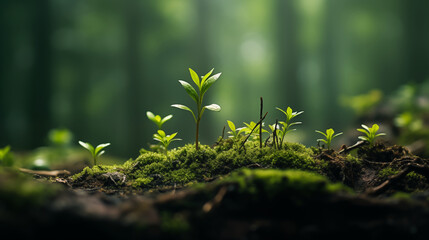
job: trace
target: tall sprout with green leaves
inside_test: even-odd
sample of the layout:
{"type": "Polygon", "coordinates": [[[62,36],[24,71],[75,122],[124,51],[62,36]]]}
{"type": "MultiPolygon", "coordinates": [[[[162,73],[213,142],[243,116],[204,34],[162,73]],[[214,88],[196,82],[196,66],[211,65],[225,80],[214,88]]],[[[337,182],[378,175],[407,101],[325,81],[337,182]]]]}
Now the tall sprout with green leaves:
{"type": "Polygon", "coordinates": [[[79,144],[90,152],[93,158],[93,162],[94,166],[97,165],[97,160],[101,155],[105,153],[105,150],[102,150],[106,147],[110,145],[110,143],[106,143],[102,144],[99,145],[94,148],[90,143],[86,143],[86,142],[79,141],[79,144]]]}
{"type": "Polygon", "coordinates": [[[149,120],[150,120],[155,123],[158,127],[159,130],[162,130],[162,125],[173,117],[173,115],[167,115],[167,116],[163,118],[159,115],[156,115],[149,111],[147,111],[146,114],[149,120]]]}
{"type": "Polygon", "coordinates": [[[214,68],[205,75],[200,78],[196,72],[189,67],[190,74],[193,81],[197,87],[198,93],[192,85],[185,81],[179,79],[179,82],[183,87],[191,98],[195,101],[197,108],[196,114],[188,107],[184,105],[180,104],[174,104],[170,106],[188,111],[191,113],[195,121],[196,127],[196,150],[199,150],[199,126],[201,118],[203,114],[206,109],[213,111],[220,111],[221,107],[216,104],[212,104],[203,106],[203,99],[205,94],[210,87],[217,81],[221,74],[222,73],[218,73],[212,76],[210,76],[214,70],[214,68]]]}
{"type": "Polygon", "coordinates": [[[277,133],[279,140],[280,138],[279,146],[277,147],[281,148],[283,145],[284,139],[287,133],[292,132],[290,131],[294,131],[297,129],[290,129],[290,127],[295,125],[302,124],[302,122],[292,122],[292,119],[303,113],[304,111],[297,112],[293,112],[293,111],[289,106],[285,112],[283,109],[276,107],[276,109],[284,113],[286,117],[286,121],[280,121],[279,124],[283,125],[281,126],[283,127],[279,128],[277,133]]]}
{"type": "Polygon", "coordinates": [[[325,143],[328,150],[330,149],[331,143],[333,139],[334,138],[343,134],[343,132],[342,132],[335,134],[334,135],[335,131],[331,128],[326,130],[326,133],[324,133],[321,131],[316,130],[314,131],[321,134],[326,138],[324,139],[317,139],[318,142],[323,142],[325,143]]]}
{"type": "Polygon", "coordinates": [[[365,134],[364,136],[359,136],[358,138],[364,141],[366,141],[371,145],[369,146],[373,146],[375,142],[375,138],[377,137],[387,135],[384,133],[377,133],[379,129],[379,126],[376,124],[372,124],[374,125],[370,128],[367,126],[363,124],[361,125],[363,127],[356,130],[365,134]]]}

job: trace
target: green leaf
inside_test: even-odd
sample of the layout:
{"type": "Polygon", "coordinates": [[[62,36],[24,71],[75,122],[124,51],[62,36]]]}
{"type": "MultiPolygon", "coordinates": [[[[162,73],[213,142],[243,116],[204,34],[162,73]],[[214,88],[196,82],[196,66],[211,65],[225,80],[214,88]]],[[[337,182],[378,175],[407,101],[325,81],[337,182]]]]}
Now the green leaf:
{"type": "MultiPolygon", "coordinates": [[[[106,143],[98,145],[95,149],[95,155],[97,156],[99,156],[103,153],[98,153],[101,152],[99,151],[110,145],[110,143],[106,143]]],[[[103,152],[104,154],[104,151],[103,152]]]]}
{"type": "Polygon", "coordinates": [[[161,122],[162,124],[169,120],[173,117],[173,115],[169,115],[165,117],[164,117],[161,122]]]}
{"type": "Polygon", "coordinates": [[[174,104],[170,106],[177,108],[191,112],[194,118],[195,122],[197,121],[197,120],[194,113],[193,112],[190,108],[184,105],[180,104],[174,104]]]}
{"type": "Polygon", "coordinates": [[[369,134],[371,131],[368,126],[367,126],[363,124],[361,125],[369,134]]]}
{"type": "Polygon", "coordinates": [[[358,140],[359,139],[366,141],[369,141],[369,138],[365,136],[358,136],[358,140]]]}
{"type": "Polygon", "coordinates": [[[213,111],[217,111],[215,112],[221,111],[221,107],[219,105],[215,104],[211,104],[206,106],[203,108],[213,111]]]}
{"type": "Polygon", "coordinates": [[[79,141],[79,144],[83,147],[87,149],[89,151],[94,155],[94,147],[90,144],[85,142],[79,141]]]}
{"type": "Polygon", "coordinates": [[[191,77],[194,82],[198,87],[200,89],[201,89],[200,80],[197,73],[193,70],[190,67],[189,69],[191,77]]]}
{"type": "Polygon", "coordinates": [[[334,133],[334,130],[331,128],[326,130],[326,135],[329,140],[330,137],[331,139],[334,133]]]}
{"type": "Polygon", "coordinates": [[[214,68],[212,68],[206,75],[202,77],[201,84],[203,86],[205,81],[206,81],[209,76],[211,75],[214,70],[214,68]]]}
{"type": "Polygon", "coordinates": [[[325,136],[326,138],[327,136],[327,135],[321,131],[317,130],[314,131],[318,133],[319,133],[325,136]]]}
{"type": "Polygon", "coordinates": [[[234,132],[236,131],[236,129],[235,124],[231,121],[227,120],[228,125],[230,129],[234,132]]]}
{"type": "Polygon", "coordinates": [[[166,137],[166,135],[164,131],[162,130],[158,130],[157,132],[159,136],[163,137],[161,138],[166,137]]]}
{"type": "Polygon", "coordinates": [[[152,112],[148,111],[147,110],[146,114],[148,118],[149,119],[153,121],[155,121],[155,116],[152,112]]]}
{"type": "Polygon", "coordinates": [[[331,138],[334,138],[343,134],[343,132],[339,132],[341,133],[338,133],[332,136],[334,137],[331,138]]]}
{"type": "Polygon", "coordinates": [[[357,129],[357,131],[364,133],[368,136],[370,135],[370,133],[364,129],[357,129]]]}
{"type": "Polygon", "coordinates": [[[222,73],[217,73],[219,74],[216,74],[207,79],[202,85],[201,90],[201,95],[202,97],[205,93],[210,87],[214,82],[216,82],[222,73]]]}
{"type": "Polygon", "coordinates": [[[179,80],[180,83],[184,88],[190,97],[197,103],[198,103],[198,102],[199,97],[196,91],[190,84],[185,81],[179,80]]]}
{"type": "Polygon", "coordinates": [[[291,108],[289,106],[286,111],[286,114],[289,121],[292,117],[293,115],[293,112],[291,108]]]}

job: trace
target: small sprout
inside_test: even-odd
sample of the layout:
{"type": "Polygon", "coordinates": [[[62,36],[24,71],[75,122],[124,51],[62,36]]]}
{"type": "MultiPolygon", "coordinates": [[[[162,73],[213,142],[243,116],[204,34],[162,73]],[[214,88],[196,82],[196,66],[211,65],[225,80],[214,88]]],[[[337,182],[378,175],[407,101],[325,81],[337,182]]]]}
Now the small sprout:
{"type": "Polygon", "coordinates": [[[173,117],[173,115],[169,115],[163,118],[159,115],[154,115],[152,112],[148,111],[147,110],[146,114],[149,120],[153,121],[158,127],[159,130],[161,130],[164,123],[169,120],[173,117]]]}
{"type": "Polygon", "coordinates": [[[172,141],[183,140],[178,138],[174,138],[177,134],[177,132],[170,135],[166,135],[166,134],[163,130],[159,130],[153,135],[153,139],[160,142],[163,146],[165,151],[167,151],[168,147],[172,141]]]}
{"type": "Polygon", "coordinates": [[[106,143],[98,145],[95,149],[91,144],[80,141],[79,140],[79,144],[90,152],[93,158],[94,167],[96,164],[97,166],[97,158],[106,152],[103,149],[103,151],[101,150],[110,145],[110,143],[106,143]]]}
{"type": "Polygon", "coordinates": [[[227,120],[228,125],[231,131],[228,131],[229,134],[231,134],[230,138],[237,139],[240,135],[243,131],[244,133],[244,128],[236,128],[235,124],[231,121],[227,120]]]}
{"type": "Polygon", "coordinates": [[[376,137],[386,135],[385,133],[381,133],[377,134],[378,129],[379,131],[379,126],[376,124],[372,124],[374,125],[370,128],[367,126],[363,124],[361,125],[363,127],[356,130],[363,133],[367,136],[359,136],[358,138],[364,141],[367,141],[370,145],[371,146],[373,145],[376,137]]]}
{"type": "Polygon", "coordinates": [[[203,106],[203,98],[206,92],[211,86],[220,77],[221,73],[216,74],[210,77],[209,77],[212,73],[214,69],[210,70],[204,77],[203,75],[200,82],[200,78],[196,72],[189,67],[190,74],[193,81],[198,88],[198,93],[189,83],[185,81],[179,80],[179,82],[186,91],[191,98],[196,102],[197,106],[197,110],[196,114],[188,107],[184,105],[180,104],[174,104],[170,106],[188,111],[192,114],[196,124],[196,150],[199,150],[199,140],[198,142],[199,134],[199,126],[201,118],[206,108],[207,109],[213,111],[220,111],[221,107],[216,104],[212,104],[203,106]]]}
{"type": "Polygon", "coordinates": [[[343,132],[338,133],[334,135],[335,132],[334,131],[332,128],[326,130],[326,133],[321,132],[321,131],[316,130],[314,131],[321,134],[326,137],[324,138],[326,139],[317,139],[318,142],[324,142],[327,146],[328,151],[330,148],[332,139],[338,136],[343,134],[343,132]]]}
{"type": "Polygon", "coordinates": [[[297,116],[303,113],[304,111],[297,112],[293,112],[291,108],[289,106],[286,111],[283,110],[277,107],[275,108],[282,112],[286,115],[286,122],[280,121],[279,123],[284,127],[278,130],[278,136],[280,140],[279,147],[282,147],[285,135],[290,132],[293,131],[297,130],[295,129],[288,129],[292,126],[295,125],[302,124],[302,122],[291,122],[292,119],[297,116]]]}

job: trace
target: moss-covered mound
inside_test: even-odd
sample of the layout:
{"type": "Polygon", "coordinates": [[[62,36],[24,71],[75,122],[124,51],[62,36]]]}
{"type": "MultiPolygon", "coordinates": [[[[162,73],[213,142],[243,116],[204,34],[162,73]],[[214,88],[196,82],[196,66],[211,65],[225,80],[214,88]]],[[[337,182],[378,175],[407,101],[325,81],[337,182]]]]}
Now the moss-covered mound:
{"type": "Polygon", "coordinates": [[[264,168],[297,169],[316,171],[320,169],[320,162],[313,158],[313,151],[300,144],[292,143],[285,145],[284,149],[279,150],[268,147],[259,148],[255,143],[247,143],[245,149],[241,149],[232,145],[228,146],[229,142],[225,142],[213,148],[203,144],[197,152],[194,145],[189,144],[179,148],[171,150],[166,153],[144,151],[137,159],[128,161],[122,165],[106,166],[95,166],[91,168],[86,168],[80,173],[72,177],[73,186],[82,186],[91,185],[95,187],[111,188],[120,187],[132,187],[138,189],[151,189],[163,187],[179,187],[198,182],[206,182],[241,168],[264,168]]]}

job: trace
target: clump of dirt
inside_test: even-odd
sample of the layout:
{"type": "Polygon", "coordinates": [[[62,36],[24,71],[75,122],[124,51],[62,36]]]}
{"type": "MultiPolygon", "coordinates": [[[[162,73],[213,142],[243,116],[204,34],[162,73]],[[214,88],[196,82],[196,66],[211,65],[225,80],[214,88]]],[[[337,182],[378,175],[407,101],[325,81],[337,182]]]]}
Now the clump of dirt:
{"type": "Polygon", "coordinates": [[[359,158],[364,159],[367,161],[378,162],[391,162],[396,159],[400,158],[404,156],[408,156],[412,155],[410,153],[405,147],[396,145],[391,146],[387,146],[383,144],[375,144],[374,146],[370,146],[366,145],[358,149],[357,153],[359,158]]]}
{"type": "Polygon", "coordinates": [[[343,182],[344,184],[353,188],[356,192],[375,195],[392,195],[399,191],[409,193],[429,190],[429,160],[413,155],[404,147],[396,145],[391,146],[387,146],[383,144],[377,144],[373,146],[362,145],[358,148],[356,154],[341,153],[331,150],[320,150],[316,158],[324,161],[324,166],[322,169],[322,174],[326,175],[330,180],[343,182]]]}

